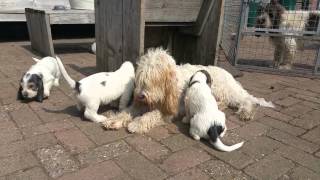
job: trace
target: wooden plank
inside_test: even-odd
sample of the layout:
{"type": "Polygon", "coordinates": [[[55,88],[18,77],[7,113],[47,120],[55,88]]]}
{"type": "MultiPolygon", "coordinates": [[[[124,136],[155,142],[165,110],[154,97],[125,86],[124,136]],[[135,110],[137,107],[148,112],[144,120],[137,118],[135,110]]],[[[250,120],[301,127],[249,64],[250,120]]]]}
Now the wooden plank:
{"type": "Polygon", "coordinates": [[[207,21],[212,8],[213,8],[214,2],[216,0],[203,0],[203,2],[201,8],[194,26],[193,26],[189,28],[184,28],[182,29],[184,33],[193,34],[199,36],[201,35],[202,31],[203,31],[207,21]]]}
{"type": "Polygon", "coordinates": [[[24,13],[18,14],[10,14],[0,13],[0,22],[25,22],[26,20],[25,14],[24,13]]]}
{"type": "Polygon", "coordinates": [[[146,0],[145,3],[145,16],[146,22],[195,22],[198,16],[199,11],[201,7],[202,3],[203,0],[146,0]]]}
{"type": "Polygon", "coordinates": [[[50,24],[94,24],[95,22],[95,18],[93,10],[92,12],[88,12],[70,13],[69,12],[63,13],[57,13],[49,14],[50,18],[50,24]]]}
{"type": "Polygon", "coordinates": [[[96,55],[96,65],[98,71],[105,71],[114,70],[118,67],[119,63],[122,59],[122,33],[123,28],[122,19],[122,0],[107,0],[109,1],[101,0],[95,0],[95,13],[96,21],[95,25],[96,37],[96,44],[97,48],[96,55]]]}
{"type": "Polygon", "coordinates": [[[32,49],[36,50],[36,51],[45,56],[54,56],[54,52],[51,33],[51,29],[50,27],[48,14],[47,16],[44,11],[37,10],[26,8],[25,13],[26,11],[26,16],[29,35],[30,40],[32,49]]]}
{"type": "Polygon", "coordinates": [[[123,15],[122,19],[123,25],[123,36],[122,34],[123,40],[122,38],[123,44],[123,51],[122,49],[123,54],[122,61],[130,61],[134,63],[134,65],[139,56],[143,54],[144,50],[144,34],[145,30],[144,11],[144,1],[146,0],[123,0],[123,15]]]}
{"type": "Polygon", "coordinates": [[[204,26],[201,36],[196,36],[179,33],[175,33],[174,37],[173,50],[174,48],[173,55],[181,62],[188,62],[194,64],[211,65],[215,65],[215,55],[217,47],[220,19],[221,4],[221,0],[215,0],[214,5],[209,14],[208,20],[204,26]]]}

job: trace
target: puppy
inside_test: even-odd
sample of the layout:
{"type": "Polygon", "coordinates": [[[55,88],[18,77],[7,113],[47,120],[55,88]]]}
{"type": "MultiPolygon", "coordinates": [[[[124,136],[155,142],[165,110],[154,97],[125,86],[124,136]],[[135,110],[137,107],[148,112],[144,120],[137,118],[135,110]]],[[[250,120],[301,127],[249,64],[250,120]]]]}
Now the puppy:
{"type": "Polygon", "coordinates": [[[80,111],[84,109],[84,116],[88,119],[98,123],[106,121],[106,117],[102,115],[98,115],[97,112],[100,104],[108,104],[113,101],[120,99],[119,105],[119,109],[122,110],[128,105],[132,95],[134,86],[134,80],[135,76],[134,67],[131,62],[124,62],[118,70],[114,72],[103,72],[94,74],[82,79],[83,80],[77,81],[73,80],[67,73],[60,59],[56,57],[58,65],[60,69],[63,76],[72,89],[73,89],[78,102],[77,107],[80,111]]]}
{"type": "Polygon", "coordinates": [[[20,82],[20,86],[18,91],[17,98],[19,100],[32,100],[34,99],[39,102],[42,102],[44,98],[45,98],[49,97],[52,86],[59,86],[59,81],[61,74],[55,58],[51,57],[46,57],[40,60],[35,58],[32,59],[37,63],[33,65],[32,65],[30,69],[24,74],[20,82]]]}
{"type": "Polygon", "coordinates": [[[221,151],[227,151],[227,152],[235,150],[239,148],[243,145],[243,142],[230,146],[225,145],[221,142],[220,137],[223,137],[227,129],[225,123],[225,114],[221,111],[218,108],[217,102],[211,92],[211,84],[212,80],[208,72],[204,70],[200,70],[195,73],[190,79],[188,88],[186,93],[185,102],[186,115],[183,119],[184,124],[190,122],[190,128],[189,132],[192,137],[196,140],[200,140],[202,138],[209,139],[211,144],[217,149],[221,151]]]}

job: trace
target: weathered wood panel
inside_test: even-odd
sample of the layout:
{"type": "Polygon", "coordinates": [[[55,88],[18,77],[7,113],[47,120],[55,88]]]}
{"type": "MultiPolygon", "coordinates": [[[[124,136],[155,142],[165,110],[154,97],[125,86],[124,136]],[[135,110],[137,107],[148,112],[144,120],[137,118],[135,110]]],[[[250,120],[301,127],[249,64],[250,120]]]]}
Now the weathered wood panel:
{"type": "Polygon", "coordinates": [[[47,15],[48,13],[50,17],[50,24],[94,24],[95,22],[95,15],[93,10],[68,10],[64,11],[46,11],[47,15]]]}
{"type": "Polygon", "coordinates": [[[97,50],[96,54],[97,56],[97,69],[100,71],[112,71],[118,69],[123,62],[124,61],[130,61],[135,62],[139,55],[143,53],[144,41],[144,31],[143,4],[144,6],[143,0],[137,0],[133,1],[129,0],[113,0],[107,1],[101,0],[97,0],[95,4],[96,14],[96,42],[97,50]]]}
{"type": "Polygon", "coordinates": [[[63,5],[70,9],[70,5],[69,0],[0,0],[0,11],[3,10],[16,10],[28,8],[38,8],[51,9],[55,6],[53,5],[63,5]]]}
{"type": "Polygon", "coordinates": [[[146,22],[195,22],[198,16],[199,11],[201,7],[202,3],[203,0],[145,0],[145,16],[146,22]]]}
{"type": "Polygon", "coordinates": [[[54,51],[53,46],[51,35],[51,30],[49,22],[49,16],[45,14],[45,12],[44,11],[29,9],[27,7],[26,12],[26,16],[29,35],[32,49],[36,50],[43,55],[47,55],[52,56],[54,55],[54,51]]]}
{"type": "Polygon", "coordinates": [[[95,25],[96,35],[96,43],[97,49],[96,53],[97,61],[96,65],[98,71],[114,70],[119,66],[119,61],[122,62],[122,29],[123,28],[122,23],[122,0],[110,0],[106,1],[102,0],[95,0],[95,10],[97,22],[95,25]]]}
{"type": "Polygon", "coordinates": [[[214,0],[214,3],[207,20],[203,28],[201,35],[199,36],[183,34],[178,32],[174,35],[173,52],[174,57],[176,57],[178,61],[183,62],[188,62],[194,64],[211,65],[215,65],[215,53],[216,53],[219,30],[220,18],[221,4],[222,0],[214,0]]]}
{"type": "Polygon", "coordinates": [[[135,63],[140,55],[142,55],[144,51],[144,34],[145,30],[144,11],[145,0],[137,0],[133,1],[127,0],[123,0],[123,15],[122,19],[123,25],[123,36],[122,34],[123,40],[122,38],[123,46],[123,55],[122,60],[124,61],[128,61],[128,60],[135,63]]]}

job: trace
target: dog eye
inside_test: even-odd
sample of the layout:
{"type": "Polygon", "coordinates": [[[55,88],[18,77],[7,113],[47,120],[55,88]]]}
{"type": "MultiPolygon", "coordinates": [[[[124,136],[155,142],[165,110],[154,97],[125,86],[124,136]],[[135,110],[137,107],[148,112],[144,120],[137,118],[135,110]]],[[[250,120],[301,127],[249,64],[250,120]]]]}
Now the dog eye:
{"type": "Polygon", "coordinates": [[[35,86],[32,84],[28,85],[29,90],[30,89],[33,89],[35,86]]]}

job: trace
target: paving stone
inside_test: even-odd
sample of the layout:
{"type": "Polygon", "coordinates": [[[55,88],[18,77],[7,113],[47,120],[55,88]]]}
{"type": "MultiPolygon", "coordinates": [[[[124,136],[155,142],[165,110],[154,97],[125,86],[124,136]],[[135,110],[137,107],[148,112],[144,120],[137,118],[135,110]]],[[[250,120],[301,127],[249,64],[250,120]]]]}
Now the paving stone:
{"type": "Polygon", "coordinates": [[[171,132],[170,134],[169,130],[162,126],[159,127],[151,129],[149,133],[146,134],[148,135],[154,139],[158,141],[159,141],[168,137],[171,136],[171,132]]]}
{"type": "Polygon", "coordinates": [[[320,109],[320,104],[307,101],[304,101],[300,103],[301,105],[309,107],[313,109],[320,109]]]}
{"type": "Polygon", "coordinates": [[[265,117],[259,120],[259,122],[260,122],[271,127],[278,129],[292,135],[297,136],[302,134],[306,132],[304,129],[297,127],[291,125],[274,119],[269,117],[265,117]]]}
{"type": "Polygon", "coordinates": [[[132,146],[139,152],[149,159],[153,161],[155,161],[160,160],[170,152],[165,146],[159,143],[152,140],[152,139],[145,136],[134,136],[126,138],[126,141],[132,146]]]}
{"type": "Polygon", "coordinates": [[[268,116],[273,118],[279,120],[286,122],[288,122],[294,118],[292,117],[287,115],[274,110],[269,108],[265,108],[263,112],[268,116]]]}
{"type": "Polygon", "coordinates": [[[210,159],[210,156],[204,151],[200,149],[196,148],[187,148],[189,149],[184,149],[180,151],[176,152],[172,154],[165,160],[164,160],[160,166],[163,169],[169,174],[173,175],[183,171],[189,168],[194,167],[197,165],[210,159]]]}
{"type": "Polygon", "coordinates": [[[33,151],[37,149],[38,149],[50,146],[58,143],[55,137],[51,134],[45,134],[43,135],[35,136],[31,138],[24,140],[14,142],[7,145],[4,145],[0,146],[0,157],[4,157],[22,153],[33,151]]]}
{"type": "Polygon", "coordinates": [[[285,146],[279,142],[264,136],[260,137],[258,137],[253,139],[250,141],[245,143],[243,147],[242,146],[241,151],[256,160],[257,160],[261,159],[272,153],[276,150],[283,146],[285,146]]]}
{"type": "Polygon", "coordinates": [[[293,169],[291,173],[288,176],[287,174],[288,179],[292,179],[307,180],[318,180],[320,179],[320,175],[315,173],[312,171],[308,169],[301,166],[298,167],[293,169]]]}
{"type": "Polygon", "coordinates": [[[302,138],[312,142],[320,145],[320,126],[317,127],[311,130],[307,133],[300,137],[302,137],[302,138]]]}
{"type": "Polygon", "coordinates": [[[79,167],[75,160],[73,160],[71,156],[64,150],[62,146],[58,145],[47,148],[45,148],[37,150],[36,153],[37,156],[40,160],[44,167],[51,177],[56,178],[66,173],[69,173],[78,170],[79,167]]]}
{"type": "Polygon", "coordinates": [[[10,113],[13,119],[17,124],[20,128],[25,127],[35,126],[41,124],[42,122],[37,116],[28,106],[24,106],[24,107],[14,111],[10,113]]]}
{"type": "Polygon", "coordinates": [[[319,147],[319,146],[306,141],[302,139],[288,134],[283,132],[276,129],[272,130],[267,134],[268,136],[281,142],[297,148],[307,152],[312,153],[316,151],[319,147]]]}
{"type": "Polygon", "coordinates": [[[270,101],[274,101],[285,98],[293,94],[294,94],[294,93],[285,89],[281,90],[278,91],[274,92],[273,92],[266,97],[266,99],[268,99],[270,101]]]}
{"type": "Polygon", "coordinates": [[[43,170],[39,167],[35,167],[30,169],[25,170],[21,170],[12,174],[8,176],[6,180],[49,180],[49,178],[43,170]]]}
{"type": "Polygon", "coordinates": [[[21,140],[22,138],[21,132],[16,128],[14,123],[11,121],[0,121],[0,145],[5,144],[7,144],[14,141],[21,140]]]}
{"type": "Polygon", "coordinates": [[[285,159],[278,155],[274,154],[268,156],[260,161],[247,167],[244,171],[251,176],[258,179],[276,179],[280,177],[280,176],[284,174],[292,168],[294,167],[294,163],[286,159],[285,159]]]}
{"type": "MultiPolygon", "coordinates": [[[[99,124],[91,122],[78,122],[78,124],[76,124],[80,129],[83,132],[92,140],[98,145],[101,145],[118,140],[123,138],[129,136],[129,135],[124,128],[120,130],[116,131],[104,130],[99,124]]],[[[82,121],[78,119],[77,121],[82,121]]]]}
{"type": "Polygon", "coordinates": [[[317,157],[320,157],[320,151],[315,154],[317,157]]]}
{"type": "Polygon", "coordinates": [[[296,104],[301,101],[301,100],[291,97],[287,97],[285,98],[274,102],[277,104],[281,106],[288,107],[292,105],[296,104]]]}
{"type": "Polygon", "coordinates": [[[129,152],[131,153],[126,153],[119,156],[115,158],[116,163],[127,173],[132,177],[135,179],[144,180],[148,180],[153,179],[157,180],[158,179],[163,179],[168,176],[160,169],[145,158],[139,154],[135,152],[129,152]]]}
{"type": "Polygon", "coordinates": [[[306,95],[307,96],[312,96],[310,97],[314,96],[317,96],[317,94],[309,91],[307,90],[303,90],[290,87],[286,88],[286,90],[288,90],[298,94],[306,95]]]}
{"type": "Polygon", "coordinates": [[[296,117],[296,118],[301,116],[313,110],[312,108],[307,106],[300,103],[296,104],[285,109],[280,112],[282,112],[290,116],[295,117],[296,117]]]}
{"type": "Polygon", "coordinates": [[[200,169],[207,174],[213,178],[217,180],[232,179],[237,179],[241,180],[250,179],[249,177],[240,171],[235,169],[229,165],[219,160],[211,160],[199,165],[199,167],[200,169]]]}
{"type": "Polygon", "coordinates": [[[271,128],[261,123],[257,122],[251,122],[251,123],[244,126],[235,130],[235,133],[239,134],[239,136],[247,140],[252,139],[252,138],[266,134],[271,128]]]}
{"type": "Polygon", "coordinates": [[[63,146],[67,148],[72,153],[79,153],[88,151],[91,148],[95,147],[95,144],[86,137],[88,136],[85,135],[79,130],[75,128],[73,129],[72,129],[65,131],[56,132],[55,135],[60,142],[62,142],[63,146]]]}
{"type": "Polygon", "coordinates": [[[36,159],[31,153],[26,153],[28,154],[22,154],[8,157],[0,159],[0,176],[3,176],[10,173],[14,172],[18,170],[29,168],[37,165],[38,163],[36,159]]]}
{"type": "Polygon", "coordinates": [[[121,141],[111,143],[109,144],[103,145],[94,149],[93,149],[86,153],[79,154],[78,158],[80,162],[82,165],[86,164],[90,164],[102,162],[108,160],[126,153],[130,152],[131,150],[130,146],[122,140],[119,140],[121,141]]]}
{"type": "Polygon", "coordinates": [[[74,126],[75,125],[71,122],[67,120],[59,120],[61,121],[56,121],[43,124],[42,124],[38,126],[27,127],[22,129],[22,132],[25,137],[30,137],[39,135],[53,132],[57,132],[73,128],[74,126]]]}
{"type": "Polygon", "coordinates": [[[168,178],[168,180],[208,180],[211,178],[199,169],[197,168],[193,168],[188,170],[187,170],[183,172],[172,177],[168,178]]]}
{"type": "Polygon", "coordinates": [[[16,101],[16,97],[17,89],[14,87],[9,83],[2,83],[0,89],[1,98],[0,98],[3,104],[8,104],[12,103],[16,101]],[[13,97],[15,98],[12,98],[13,97]]]}
{"type": "Polygon", "coordinates": [[[94,180],[121,179],[129,179],[129,177],[112,161],[108,161],[96,164],[95,164],[80,170],[74,173],[67,174],[58,179],[60,180],[94,180]]]}
{"type": "MultiPolygon", "coordinates": [[[[241,149],[226,153],[227,152],[223,152],[216,150],[210,146],[203,144],[199,145],[210,154],[223,161],[231,165],[237,169],[242,169],[255,161],[254,159],[245,153],[241,151],[241,149]]],[[[246,145],[246,144],[247,143],[243,144],[246,145]]]]}
{"type": "Polygon", "coordinates": [[[291,121],[290,120],[290,124],[292,124],[296,126],[298,126],[305,129],[311,129],[316,126],[320,125],[320,110],[315,110],[311,112],[304,115],[299,118],[295,119],[291,121]]]}
{"type": "Polygon", "coordinates": [[[300,150],[287,146],[285,147],[283,147],[276,151],[278,153],[282,156],[298,163],[320,174],[320,159],[313,156],[300,150]]]}
{"type": "Polygon", "coordinates": [[[316,97],[313,97],[300,94],[295,94],[294,97],[295,97],[302,100],[309,101],[314,103],[318,103],[319,104],[320,103],[320,99],[316,97]]]}
{"type": "Polygon", "coordinates": [[[179,135],[175,135],[161,141],[161,143],[162,143],[168,147],[174,152],[191,146],[195,144],[197,142],[194,140],[189,136],[187,136],[183,134],[177,134],[179,135]]]}

